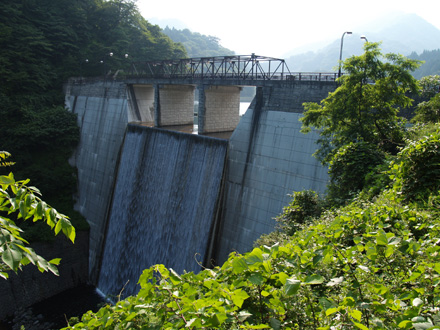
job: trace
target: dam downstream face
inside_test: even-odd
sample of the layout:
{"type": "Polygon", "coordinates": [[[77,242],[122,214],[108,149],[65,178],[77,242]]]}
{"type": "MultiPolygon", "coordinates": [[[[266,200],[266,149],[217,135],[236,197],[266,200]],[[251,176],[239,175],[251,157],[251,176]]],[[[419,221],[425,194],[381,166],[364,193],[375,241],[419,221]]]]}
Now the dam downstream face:
{"type": "Polygon", "coordinates": [[[200,270],[199,262],[203,262],[208,247],[220,189],[228,141],[220,139],[169,131],[153,128],[129,125],[127,131],[120,158],[119,168],[110,210],[106,237],[98,283],[98,287],[105,295],[117,295],[124,287],[124,296],[136,293],[138,289],[136,283],[143,270],[155,264],[163,264],[179,273],[200,270]]]}

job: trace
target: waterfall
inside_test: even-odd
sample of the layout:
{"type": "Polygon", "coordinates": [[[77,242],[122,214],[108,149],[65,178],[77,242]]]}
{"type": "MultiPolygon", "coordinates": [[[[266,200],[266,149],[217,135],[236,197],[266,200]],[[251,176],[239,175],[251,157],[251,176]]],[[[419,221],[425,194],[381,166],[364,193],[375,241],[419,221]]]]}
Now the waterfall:
{"type": "Polygon", "coordinates": [[[119,168],[112,200],[98,286],[101,291],[108,295],[117,295],[125,285],[124,296],[137,293],[137,280],[144,269],[159,263],[171,268],[180,273],[184,271],[199,271],[200,267],[196,260],[204,261],[208,247],[220,189],[228,141],[213,138],[133,125],[129,124],[120,158],[119,168]]]}

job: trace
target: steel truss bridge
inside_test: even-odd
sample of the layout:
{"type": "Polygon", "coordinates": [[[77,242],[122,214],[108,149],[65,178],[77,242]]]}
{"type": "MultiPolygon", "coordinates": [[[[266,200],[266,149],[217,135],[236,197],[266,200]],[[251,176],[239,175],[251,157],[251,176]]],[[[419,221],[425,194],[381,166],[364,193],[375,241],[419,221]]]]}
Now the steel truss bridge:
{"type": "Polygon", "coordinates": [[[126,74],[127,78],[175,79],[219,80],[251,80],[266,81],[270,80],[281,81],[335,81],[337,77],[337,73],[291,73],[284,59],[253,55],[239,55],[193,58],[139,62],[132,63],[131,70],[126,74]]]}

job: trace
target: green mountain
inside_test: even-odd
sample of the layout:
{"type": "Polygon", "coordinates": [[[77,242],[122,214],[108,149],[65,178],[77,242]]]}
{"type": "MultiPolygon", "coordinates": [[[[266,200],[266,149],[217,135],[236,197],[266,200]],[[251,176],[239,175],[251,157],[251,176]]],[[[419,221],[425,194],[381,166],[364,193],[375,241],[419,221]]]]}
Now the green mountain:
{"type": "Polygon", "coordinates": [[[232,51],[220,45],[220,39],[214,36],[203,35],[197,32],[192,32],[188,29],[178,30],[180,29],[170,28],[167,26],[163,31],[169,38],[175,42],[181,43],[185,48],[187,52],[189,57],[207,57],[214,56],[235,55],[234,51],[232,51]]]}
{"type": "Polygon", "coordinates": [[[440,49],[436,49],[438,50],[425,51],[419,55],[415,52],[410,55],[409,58],[424,61],[424,64],[417,70],[413,74],[415,78],[419,79],[425,76],[432,75],[440,75],[440,49]]]}

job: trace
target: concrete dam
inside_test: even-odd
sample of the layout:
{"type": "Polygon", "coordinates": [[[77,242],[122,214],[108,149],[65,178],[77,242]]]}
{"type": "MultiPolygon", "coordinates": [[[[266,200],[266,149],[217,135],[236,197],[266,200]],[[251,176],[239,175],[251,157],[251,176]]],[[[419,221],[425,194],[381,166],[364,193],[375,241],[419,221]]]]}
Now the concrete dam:
{"type": "Polygon", "coordinates": [[[171,81],[113,80],[80,81],[72,79],[66,86],[66,106],[77,115],[81,133],[80,143],[71,161],[78,169],[78,194],[76,198],[76,208],[90,224],[89,272],[91,281],[106,294],[118,294],[124,286],[127,294],[135,293],[137,281],[143,269],[159,263],[179,271],[198,271],[202,265],[220,264],[234,251],[242,253],[249,251],[258,237],[273,230],[276,224],[274,219],[290,201],[289,193],[309,189],[324,193],[328,179],[327,170],[312,155],[316,148],[317,133],[301,134],[299,119],[303,110],[302,102],[319,102],[337,87],[335,82],[314,80],[256,84],[256,94],[246,113],[240,118],[239,109],[240,84],[233,82],[226,86],[211,84],[176,84],[171,81]],[[194,92],[197,88],[198,94],[199,135],[175,131],[170,126],[192,124],[194,116],[194,92]],[[228,138],[213,137],[208,133],[231,132],[228,138]]]}

